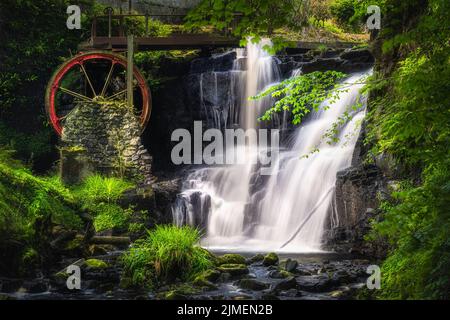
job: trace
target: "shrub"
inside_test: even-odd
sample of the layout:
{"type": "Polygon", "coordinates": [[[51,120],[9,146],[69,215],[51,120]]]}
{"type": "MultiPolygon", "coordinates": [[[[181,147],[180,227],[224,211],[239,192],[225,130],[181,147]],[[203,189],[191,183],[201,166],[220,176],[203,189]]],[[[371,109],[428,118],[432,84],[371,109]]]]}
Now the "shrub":
{"type": "Polygon", "coordinates": [[[405,185],[398,191],[394,193],[391,203],[386,203],[381,207],[385,210],[384,221],[375,225],[376,236],[382,235],[388,238],[395,249],[390,254],[382,266],[382,283],[380,297],[391,299],[450,299],[450,253],[450,216],[448,208],[450,203],[450,161],[425,169],[423,185],[417,187],[405,185]]]}
{"type": "Polygon", "coordinates": [[[330,7],[331,14],[332,14],[339,25],[348,30],[352,30],[353,31],[358,29],[359,25],[359,21],[356,17],[356,13],[359,12],[359,6],[360,4],[358,0],[335,0],[330,7]]]}
{"type": "Polygon", "coordinates": [[[40,178],[32,175],[30,171],[18,162],[10,158],[10,153],[0,149],[0,274],[16,274],[35,265],[44,263],[52,256],[47,242],[53,224],[58,224],[70,229],[81,229],[82,221],[78,215],[79,207],[69,190],[53,179],[40,178]]]}
{"type": "Polygon", "coordinates": [[[125,191],[133,187],[132,183],[125,180],[113,177],[105,177],[98,175],[94,175],[87,178],[85,182],[75,191],[76,198],[83,204],[83,208],[94,215],[94,227],[97,232],[118,228],[123,229],[127,228],[128,221],[132,213],[132,208],[123,209],[118,203],[120,198],[125,191]]]}
{"type": "Polygon", "coordinates": [[[119,228],[123,229],[127,227],[128,222],[132,212],[131,208],[124,209],[117,205],[113,204],[101,203],[95,207],[95,211],[99,213],[94,217],[94,227],[97,232],[119,228]]]}
{"type": "Polygon", "coordinates": [[[123,193],[125,191],[133,187],[133,184],[125,180],[113,177],[104,177],[100,175],[94,175],[87,178],[81,187],[77,192],[78,197],[82,200],[85,205],[88,206],[92,204],[105,203],[114,203],[118,201],[123,193]]]}
{"type": "Polygon", "coordinates": [[[190,227],[186,226],[180,228],[172,225],[164,225],[162,226],[157,226],[155,230],[149,231],[146,239],[136,241],[133,246],[123,257],[124,267],[124,275],[131,278],[133,284],[138,286],[151,287],[157,286],[164,282],[170,282],[177,278],[185,281],[192,280],[197,275],[213,266],[213,257],[208,251],[198,246],[200,235],[199,231],[190,227]]]}

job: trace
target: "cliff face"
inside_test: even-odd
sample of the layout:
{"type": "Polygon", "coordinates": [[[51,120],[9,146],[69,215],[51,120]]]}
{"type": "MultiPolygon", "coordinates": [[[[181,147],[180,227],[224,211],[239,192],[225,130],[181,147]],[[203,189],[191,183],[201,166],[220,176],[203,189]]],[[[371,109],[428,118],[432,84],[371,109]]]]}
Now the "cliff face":
{"type": "Polygon", "coordinates": [[[379,212],[377,209],[381,200],[386,198],[388,194],[389,174],[386,165],[386,159],[376,159],[374,164],[369,164],[365,163],[368,151],[364,143],[364,139],[367,134],[363,126],[354,152],[351,166],[337,173],[336,182],[335,200],[327,222],[324,242],[327,249],[344,252],[373,256],[383,256],[385,253],[386,245],[383,243],[370,243],[365,241],[364,238],[369,232],[371,228],[371,221],[379,219],[379,212]]]}

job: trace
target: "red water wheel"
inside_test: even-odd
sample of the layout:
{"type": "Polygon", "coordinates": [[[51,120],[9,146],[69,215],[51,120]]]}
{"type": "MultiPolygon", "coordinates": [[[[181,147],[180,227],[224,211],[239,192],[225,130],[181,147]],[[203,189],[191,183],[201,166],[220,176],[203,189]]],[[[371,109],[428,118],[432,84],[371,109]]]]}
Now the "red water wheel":
{"type": "MultiPolygon", "coordinates": [[[[80,102],[95,102],[96,100],[107,101],[127,101],[126,78],[126,71],[127,61],[123,56],[107,52],[89,52],[80,54],[62,64],[51,78],[47,87],[45,103],[47,112],[51,123],[56,132],[61,135],[65,119],[72,109],[80,102]]],[[[133,95],[135,112],[140,116],[140,123],[143,131],[145,128],[151,115],[151,94],[144,78],[138,69],[134,66],[133,95]]]]}

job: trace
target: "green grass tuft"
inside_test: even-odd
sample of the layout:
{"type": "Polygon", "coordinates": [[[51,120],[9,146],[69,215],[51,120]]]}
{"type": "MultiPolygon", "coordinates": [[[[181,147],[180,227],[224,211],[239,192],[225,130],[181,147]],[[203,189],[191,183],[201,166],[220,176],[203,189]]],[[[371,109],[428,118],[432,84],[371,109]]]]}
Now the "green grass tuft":
{"type": "Polygon", "coordinates": [[[134,245],[123,257],[125,276],[130,277],[134,286],[155,287],[165,282],[169,283],[178,278],[185,281],[194,279],[196,275],[210,268],[214,265],[212,255],[206,250],[198,246],[198,242],[200,238],[200,234],[198,230],[186,226],[181,228],[170,225],[157,226],[155,230],[149,231],[148,236],[145,240],[137,240],[134,245]]]}

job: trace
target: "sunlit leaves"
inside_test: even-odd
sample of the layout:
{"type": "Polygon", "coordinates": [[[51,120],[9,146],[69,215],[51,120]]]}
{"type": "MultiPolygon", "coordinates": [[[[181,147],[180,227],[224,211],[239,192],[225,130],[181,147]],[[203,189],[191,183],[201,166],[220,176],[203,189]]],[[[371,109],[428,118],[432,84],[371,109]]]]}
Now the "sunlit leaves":
{"type": "MultiPolygon", "coordinates": [[[[275,104],[263,114],[260,120],[265,121],[271,120],[275,114],[284,111],[290,111],[293,117],[292,124],[300,124],[303,118],[312,111],[318,111],[320,104],[328,98],[331,103],[347,88],[331,90],[336,85],[337,81],[345,77],[344,73],[333,71],[325,72],[314,72],[288,79],[267,89],[251,99],[260,99],[266,96],[269,96],[276,99],[275,104]]],[[[328,108],[325,104],[323,107],[328,108]]]]}

